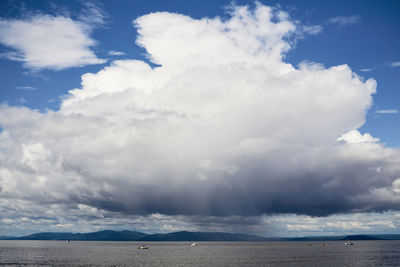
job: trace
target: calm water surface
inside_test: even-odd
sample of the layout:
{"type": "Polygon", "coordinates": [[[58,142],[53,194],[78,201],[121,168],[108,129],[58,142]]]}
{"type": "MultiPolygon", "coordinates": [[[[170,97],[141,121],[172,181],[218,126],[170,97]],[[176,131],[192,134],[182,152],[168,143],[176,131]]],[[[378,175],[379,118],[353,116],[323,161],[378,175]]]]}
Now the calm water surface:
{"type": "Polygon", "coordinates": [[[136,242],[96,242],[74,241],[69,243],[61,241],[0,241],[0,266],[7,266],[400,266],[400,241],[357,241],[354,246],[344,246],[344,242],[331,241],[327,242],[199,242],[197,247],[189,247],[190,242],[146,242],[150,249],[140,251],[137,247],[143,243],[136,242]]]}

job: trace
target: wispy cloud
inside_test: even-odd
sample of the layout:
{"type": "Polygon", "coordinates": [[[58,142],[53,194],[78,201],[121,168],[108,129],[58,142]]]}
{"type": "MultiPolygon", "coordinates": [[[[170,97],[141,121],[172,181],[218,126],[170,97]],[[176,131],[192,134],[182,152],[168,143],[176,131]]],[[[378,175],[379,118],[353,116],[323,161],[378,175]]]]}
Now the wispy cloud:
{"type": "Polygon", "coordinates": [[[318,25],[313,25],[311,26],[304,26],[303,28],[303,32],[310,35],[314,35],[319,33],[322,32],[323,28],[322,26],[318,25]]]}
{"type": "Polygon", "coordinates": [[[376,113],[381,114],[397,114],[399,111],[396,109],[383,109],[381,110],[377,110],[376,113]]]}
{"type": "Polygon", "coordinates": [[[394,61],[396,62],[384,63],[370,67],[369,67],[358,69],[358,71],[365,72],[370,72],[375,70],[378,69],[390,67],[400,67],[400,61],[394,61]]]}
{"type": "Polygon", "coordinates": [[[16,89],[19,90],[23,90],[32,91],[37,89],[36,87],[28,86],[17,86],[16,89]]]}
{"type": "Polygon", "coordinates": [[[342,16],[330,18],[327,22],[327,23],[331,24],[335,24],[340,26],[344,26],[349,25],[356,24],[361,22],[361,20],[360,16],[356,15],[352,15],[354,16],[342,16]]]}
{"type": "Polygon", "coordinates": [[[25,98],[24,97],[20,97],[16,99],[16,103],[17,103],[21,105],[27,102],[25,98]]]}
{"type": "Polygon", "coordinates": [[[120,56],[125,55],[125,53],[120,51],[116,51],[110,50],[109,52],[108,50],[108,55],[113,56],[120,56]]]}
{"type": "Polygon", "coordinates": [[[104,25],[105,21],[108,16],[108,14],[98,5],[90,2],[86,2],[88,3],[85,3],[85,7],[81,12],[78,18],[80,20],[79,21],[83,22],[91,27],[95,27],[104,25]]]}
{"type": "Polygon", "coordinates": [[[395,61],[397,62],[393,62],[388,65],[391,67],[400,67],[400,61],[395,61]]]}
{"type": "Polygon", "coordinates": [[[363,69],[359,69],[358,71],[365,72],[370,72],[374,70],[376,68],[361,68],[363,69]]]}

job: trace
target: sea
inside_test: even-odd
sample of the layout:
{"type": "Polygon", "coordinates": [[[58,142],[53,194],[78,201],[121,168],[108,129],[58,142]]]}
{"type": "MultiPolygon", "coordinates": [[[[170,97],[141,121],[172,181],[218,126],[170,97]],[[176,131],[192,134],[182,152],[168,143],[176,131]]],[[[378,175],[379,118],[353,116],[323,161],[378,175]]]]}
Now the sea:
{"type": "Polygon", "coordinates": [[[198,242],[196,246],[190,246],[191,242],[129,242],[65,241],[19,241],[0,240],[0,266],[325,266],[400,266],[400,241],[355,241],[353,246],[345,246],[343,241],[311,242],[300,241],[292,242],[287,241],[283,242],[198,242]],[[137,249],[141,245],[149,246],[149,249],[137,249]]]}

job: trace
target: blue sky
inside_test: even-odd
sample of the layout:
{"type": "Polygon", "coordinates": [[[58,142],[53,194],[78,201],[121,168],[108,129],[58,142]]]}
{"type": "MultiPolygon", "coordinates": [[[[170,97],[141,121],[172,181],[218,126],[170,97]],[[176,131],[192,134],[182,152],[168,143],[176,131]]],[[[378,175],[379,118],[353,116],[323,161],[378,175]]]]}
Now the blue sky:
{"type": "Polygon", "coordinates": [[[0,2],[0,66],[1,92],[0,187],[1,235],[53,230],[66,231],[133,228],[147,232],[165,232],[184,229],[244,231],[264,235],[337,234],[355,232],[391,232],[400,230],[397,211],[400,188],[398,170],[400,141],[400,51],[400,3],[396,1],[198,1],[7,1],[0,2]]]}

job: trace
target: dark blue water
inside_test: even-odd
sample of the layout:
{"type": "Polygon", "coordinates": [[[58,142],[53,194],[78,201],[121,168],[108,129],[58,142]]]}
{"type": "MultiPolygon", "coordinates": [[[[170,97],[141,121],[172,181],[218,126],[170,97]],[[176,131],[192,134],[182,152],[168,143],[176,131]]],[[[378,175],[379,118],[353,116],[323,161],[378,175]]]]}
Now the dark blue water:
{"type": "Polygon", "coordinates": [[[328,242],[199,242],[197,247],[190,247],[188,242],[148,242],[144,245],[151,247],[146,250],[140,250],[136,247],[142,243],[134,242],[96,242],[74,241],[69,243],[61,241],[0,241],[0,266],[7,266],[400,266],[400,241],[357,241],[354,246],[345,246],[343,242],[332,241],[328,242]]]}

